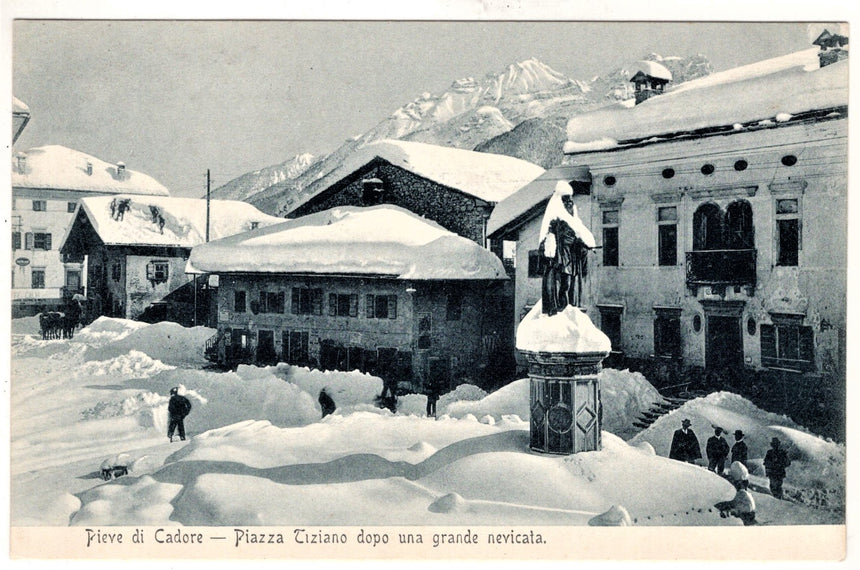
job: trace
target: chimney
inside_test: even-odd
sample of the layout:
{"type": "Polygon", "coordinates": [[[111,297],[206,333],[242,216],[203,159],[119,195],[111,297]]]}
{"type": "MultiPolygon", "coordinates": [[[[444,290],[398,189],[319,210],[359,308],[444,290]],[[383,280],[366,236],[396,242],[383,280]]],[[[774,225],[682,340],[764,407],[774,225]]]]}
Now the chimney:
{"type": "Polygon", "coordinates": [[[848,37],[840,34],[834,34],[825,29],[812,44],[818,45],[820,49],[818,54],[820,67],[821,68],[841,60],[848,58],[848,50],[843,47],[848,44],[848,37]]]}
{"type": "Polygon", "coordinates": [[[26,173],[26,153],[20,152],[16,155],[17,163],[17,172],[22,175],[26,173]]]}
{"type": "Polygon", "coordinates": [[[116,166],[117,168],[117,176],[120,180],[124,178],[126,170],[126,166],[124,162],[118,162],[116,166]]]}
{"type": "Polygon", "coordinates": [[[636,104],[637,105],[652,97],[663,93],[666,84],[672,80],[672,74],[666,67],[656,62],[650,61],[640,61],[638,64],[638,71],[631,77],[630,82],[634,83],[636,104]]]}
{"type": "Polygon", "coordinates": [[[87,161],[86,166],[86,173],[91,176],[93,172],[93,164],[89,161],[87,161]]]}

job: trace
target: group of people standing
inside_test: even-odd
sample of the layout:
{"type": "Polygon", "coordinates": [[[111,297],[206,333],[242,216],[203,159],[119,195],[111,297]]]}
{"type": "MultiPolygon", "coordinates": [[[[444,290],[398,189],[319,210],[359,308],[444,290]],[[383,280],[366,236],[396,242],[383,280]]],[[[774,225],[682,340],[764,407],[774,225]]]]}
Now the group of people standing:
{"type": "MultiPolygon", "coordinates": [[[[714,427],[714,435],[707,440],[705,449],[709,470],[720,475],[724,474],[727,461],[732,466],[737,463],[743,466],[746,471],[749,467],[748,446],[744,440],[745,434],[739,429],[734,432],[735,443],[730,447],[723,435],[729,433],[721,427],[714,427]]],[[[771,448],[767,452],[764,459],[765,474],[769,480],[771,494],[780,500],[783,496],[783,481],[786,475],[786,469],[790,464],[790,460],[777,437],[771,439],[771,448]]],[[[680,428],[674,432],[669,455],[671,459],[692,463],[702,458],[699,442],[691,427],[691,421],[685,417],[680,428]]]]}

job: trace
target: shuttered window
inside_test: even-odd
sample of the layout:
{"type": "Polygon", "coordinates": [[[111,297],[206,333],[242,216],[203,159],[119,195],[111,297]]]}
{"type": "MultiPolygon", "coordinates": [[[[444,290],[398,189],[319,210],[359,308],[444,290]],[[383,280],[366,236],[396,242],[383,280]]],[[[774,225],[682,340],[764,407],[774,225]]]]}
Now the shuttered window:
{"type": "Polygon", "coordinates": [[[812,327],[793,324],[761,324],[760,329],[760,337],[762,365],[766,367],[803,371],[814,369],[814,333],[812,327]]]}
{"type": "Polygon", "coordinates": [[[366,318],[389,319],[396,319],[397,315],[397,295],[376,295],[368,294],[366,297],[366,318]]]}
{"type": "Polygon", "coordinates": [[[52,236],[50,233],[42,232],[29,232],[25,234],[25,248],[31,250],[51,250],[52,244],[52,236]]]}
{"type": "Polygon", "coordinates": [[[166,261],[151,261],[147,266],[146,270],[147,274],[147,279],[156,283],[166,282],[168,280],[169,272],[169,263],[166,261]]]}
{"type": "Polygon", "coordinates": [[[321,288],[309,289],[311,288],[298,288],[292,288],[291,295],[291,313],[298,315],[322,315],[323,296],[323,292],[321,288]]]}
{"type": "Polygon", "coordinates": [[[20,250],[22,245],[22,237],[21,232],[12,232],[12,246],[13,250],[20,250]]]}

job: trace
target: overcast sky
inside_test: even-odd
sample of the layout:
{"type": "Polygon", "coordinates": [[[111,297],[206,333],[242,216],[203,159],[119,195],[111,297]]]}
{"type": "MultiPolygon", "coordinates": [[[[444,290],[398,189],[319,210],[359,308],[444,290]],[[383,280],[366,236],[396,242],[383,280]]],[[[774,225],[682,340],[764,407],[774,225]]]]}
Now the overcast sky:
{"type": "Polygon", "coordinates": [[[13,93],[31,108],[32,119],[16,144],[16,151],[47,144],[61,144],[153,176],[177,196],[202,196],[205,192],[205,172],[211,168],[214,188],[246,172],[284,161],[298,153],[324,154],[335,149],[343,140],[365,131],[425,91],[440,93],[458,78],[500,72],[510,64],[533,56],[573,79],[587,79],[631,63],[649,53],[684,56],[701,53],[721,70],[811,47],[805,23],[675,23],[401,22],[224,22],[16,20],[13,24],[13,93]]]}

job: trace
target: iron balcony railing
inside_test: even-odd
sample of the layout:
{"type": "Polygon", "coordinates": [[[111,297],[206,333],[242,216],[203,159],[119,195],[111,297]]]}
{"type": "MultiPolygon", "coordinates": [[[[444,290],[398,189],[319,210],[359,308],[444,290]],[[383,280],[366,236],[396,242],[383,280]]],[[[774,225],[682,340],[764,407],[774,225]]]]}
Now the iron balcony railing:
{"type": "Polygon", "coordinates": [[[686,281],[688,286],[717,285],[756,286],[756,249],[733,249],[731,250],[706,250],[686,252],[686,281]]]}

